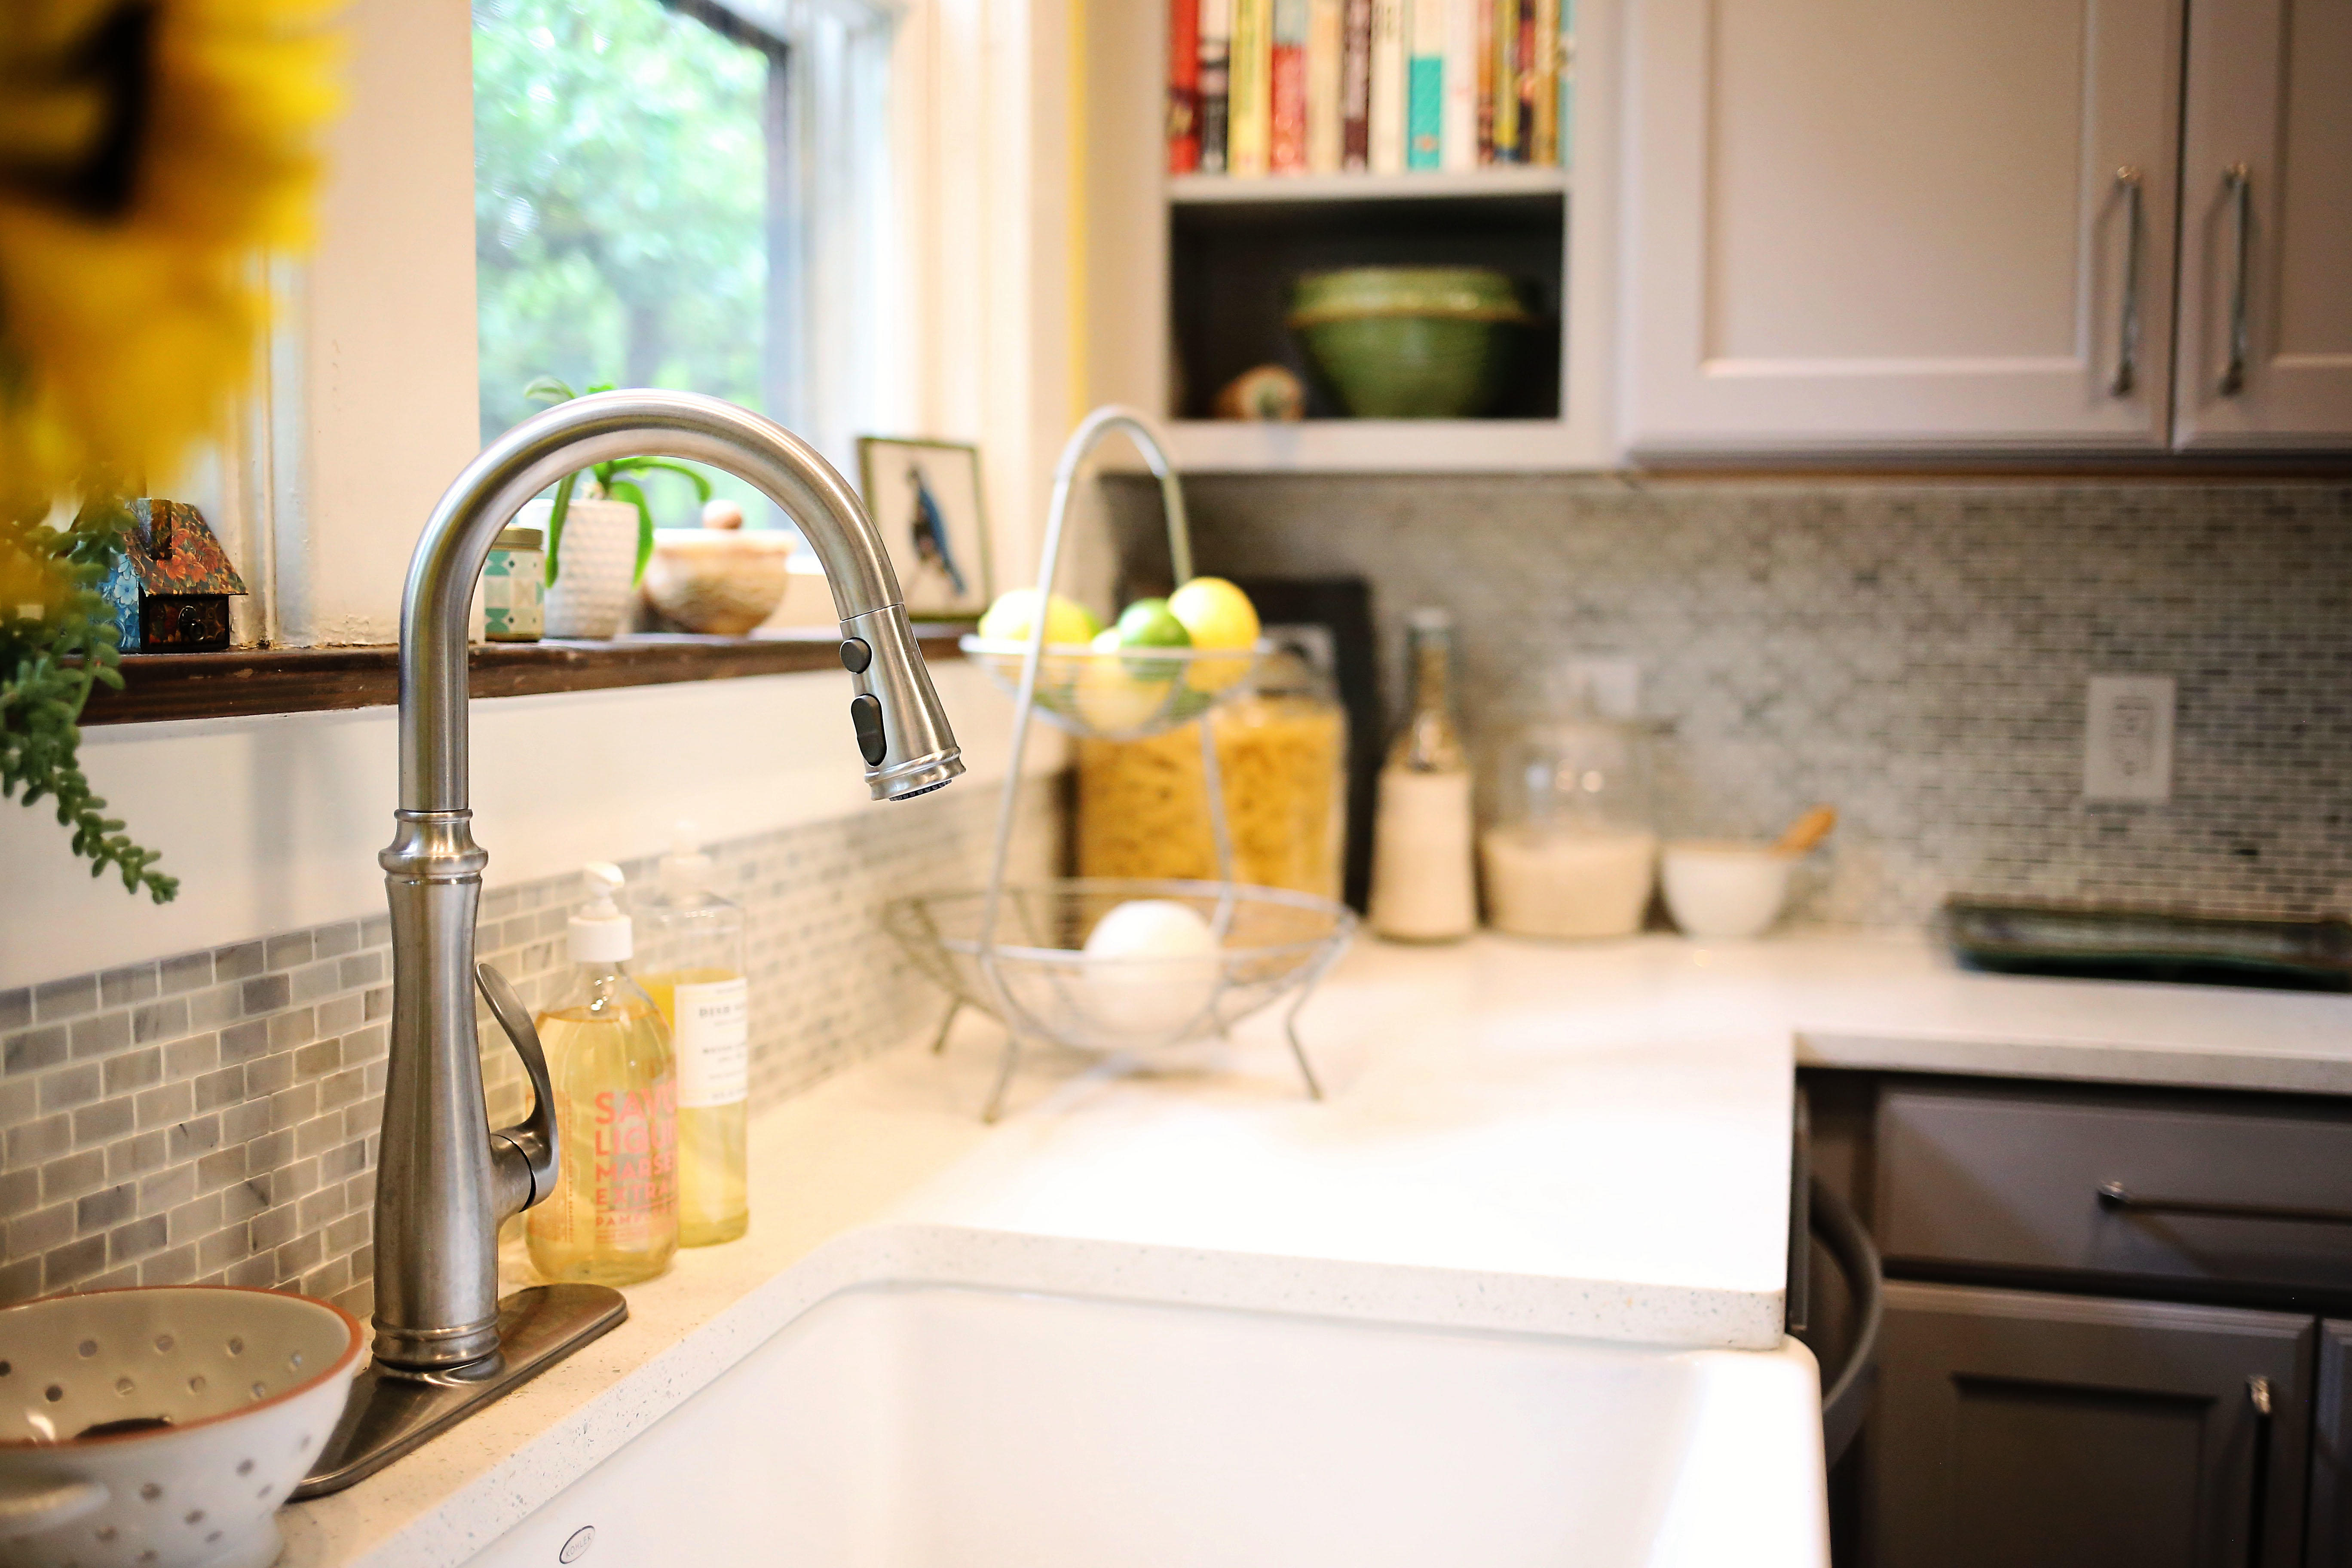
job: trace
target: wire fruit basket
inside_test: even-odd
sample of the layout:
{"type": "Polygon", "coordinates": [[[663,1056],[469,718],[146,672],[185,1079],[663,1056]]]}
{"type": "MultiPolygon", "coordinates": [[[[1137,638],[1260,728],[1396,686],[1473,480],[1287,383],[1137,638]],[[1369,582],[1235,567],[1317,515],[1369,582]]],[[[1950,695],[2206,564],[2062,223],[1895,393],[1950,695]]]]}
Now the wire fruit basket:
{"type": "Polygon", "coordinates": [[[1011,759],[1000,801],[989,879],[984,889],[896,900],[883,910],[883,927],[952,998],[931,1046],[942,1051],[958,1014],[970,1005],[997,1019],[1006,1031],[1004,1052],[982,1119],[998,1119],[1024,1042],[1099,1053],[1140,1053],[1227,1032],[1243,1019],[1287,998],[1285,1037],[1309,1096],[1322,1093],[1296,1027],[1300,1007],[1352,937],[1357,917],[1341,903],[1301,892],[1238,884],[1212,725],[1199,722],[1207,805],[1219,879],[1211,882],[1072,879],[1008,887],[1006,874],[1024,752],[1033,715],[1080,737],[1138,740],[1201,720],[1243,689],[1271,645],[1214,649],[1046,645],[1044,606],[1052,592],[1076,474],[1095,444],[1113,428],[1129,434],[1160,483],[1175,581],[1192,577],[1189,531],[1180,483],[1153,427],[1140,414],[1113,406],[1095,410],[1072,435],[1057,465],[1038,576],[1041,612],[1026,639],[962,638],[961,648],[1016,699],[1011,759]],[[1087,953],[1084,944],[1107,914],[1138,900],[1164,900],[1191,910],[1215,940],[1213,951],[1145,958],[1087,953]]]}
{"type": "MultiPolygon", "coordinates": [[[[1034,710],[1051,723],[1072,733],[1110,740],[1141,740],[1202,718],[1229,693],[1244,689],[1256,668],[1274,648],[1263,639],[1249,649],[1129,648],[1106,652],[1086,645],[1048,644],[1042,649],[1034,694],[1034,710]]],[[[1025,641],[966,636],[959,645],[969,659],[979,664],[1001,689],[1018,697],[1029,646],[1025,641]]]]}
{"type": "MultiPolygon", "coordinates": [[[[1017,1030],[1077,1049],[1105,1053],[1156,1048],[1217,1033],[1287,995],[1297,1003],[1340,952],[1355,917],[1342,906],[1291,890],[1198,881],[1076,879],[1003,889],[993,942],[983,942],[986,894],[969,892],[899,900],[885,910],[885,925],[929,974],[961,1002],[993,1014],[1007,1004],[1017,1030]],[[1141,958],[1090,957],[1081,950],[1085,937],[1111,909],[1137,900],[1168,900],[1192,907],[1223,939],[1214,954],[1141,958]],[[993,957],[993,981],[983,965],[983,952],[993,957]]],[[[1312,1082],[1302,1051],[1299,1067],[1312,1082]]]]}

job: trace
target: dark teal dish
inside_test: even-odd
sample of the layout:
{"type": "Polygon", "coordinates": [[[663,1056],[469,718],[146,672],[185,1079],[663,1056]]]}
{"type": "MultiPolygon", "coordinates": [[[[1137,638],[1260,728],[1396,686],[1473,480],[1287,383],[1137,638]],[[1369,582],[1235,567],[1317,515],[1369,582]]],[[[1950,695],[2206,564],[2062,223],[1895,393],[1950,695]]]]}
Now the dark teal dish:
{"type": "Polygon", "coordinates": [[[1957,959],[1967,967],[1997,973],[2334,991],[2352,990],[2352,926],[2340,920],[2260,920],[2200,917],[2158,911],[1990,903],[1956,898],[1947,901],[1941,924],[1957,959]]]}

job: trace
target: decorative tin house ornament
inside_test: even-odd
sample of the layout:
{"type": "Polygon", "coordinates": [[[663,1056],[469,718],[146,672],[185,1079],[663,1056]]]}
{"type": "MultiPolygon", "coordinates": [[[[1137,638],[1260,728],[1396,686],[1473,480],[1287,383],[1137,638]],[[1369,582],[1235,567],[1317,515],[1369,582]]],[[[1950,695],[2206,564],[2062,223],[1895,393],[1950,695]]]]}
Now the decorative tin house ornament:
{"type": "Polygon", "coordinates": [[[100,589],[113,608],[124,653],[201,652],[226,650],[230,636],[229,598],[248,591],[198,509],[188,503],[140,498],[128,503],[133,525],[123,535],[124,550],[100,589]]]}

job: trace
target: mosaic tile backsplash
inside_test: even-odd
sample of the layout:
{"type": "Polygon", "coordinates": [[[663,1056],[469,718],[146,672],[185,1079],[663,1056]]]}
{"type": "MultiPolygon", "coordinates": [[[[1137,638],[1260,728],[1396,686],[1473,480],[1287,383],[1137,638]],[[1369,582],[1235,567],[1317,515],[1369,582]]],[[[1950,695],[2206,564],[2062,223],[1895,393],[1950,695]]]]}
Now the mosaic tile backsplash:
{"type": "MultiPolygon", "coordinates": [[[[336,1300],[363,1319],[371,1305],[373,1197],[390,1009],[389,924],[379,915],[0,994],[0,1304],[69,1289],[201,1281],[290,1289],[336,1300]]],[[[998,792],[975,787],[714,847],[719,891],[747,909],[753,1027],[751,1099],[755,1111],[935,1022],[945,1003],[876,925],[878,903],[899,892],[978,884],[984,876],[998,792]]],[[[564,922],[582,893],[576,874],[486,890],[477,952],[504,971],[532,1006],[550,1002],[565,972],[564,922]]],[[[529,1098],[519,1059],[486,1013],[481,1019],[486,1091],[493,1125],[518,1120],[529,1098]]],[[[1057,792],[1025,789],[1015,871],[1044,869],[1059,851],[1057,792]]],[[[626,864],[633,885],[651,885],[651,860],[626,864]]]]}
{"type": "MultiPolygon", "coordinates": [[[[1200,569],[1240,574],[1360,574],[1370,579],[1391,678],[1402,612],[1419,603],[1450,606],[1459,619],[1464,718],[1475,743],[1490,741],[1538,690],[1546,665],[1565,655],[1613,652],[1640,661],[1643,709],[1673,725],[1659,751],[1658,816],[1669,835],[1771,832],[1818,800],[1843,814],[1835,837],[1804,871],[1793,918],[1832,924],[1910,925],[1927,919],[1948,893],[2151,904],[2220,913],[2299,915],[2352,910],[2352,486],[2308,484],[1811,482],[1559,477],[1215,478],[1186,482],[1200,569]],[[2081,793],[2085,679],[2093,673],[2173,674],[2179,681],[2173,798],[2163,805],[2085,804],[2081,793]]],[[[1166,572],[1154,489],[1123,479],[1110,486],[1137,583],[1166,572]]]]}

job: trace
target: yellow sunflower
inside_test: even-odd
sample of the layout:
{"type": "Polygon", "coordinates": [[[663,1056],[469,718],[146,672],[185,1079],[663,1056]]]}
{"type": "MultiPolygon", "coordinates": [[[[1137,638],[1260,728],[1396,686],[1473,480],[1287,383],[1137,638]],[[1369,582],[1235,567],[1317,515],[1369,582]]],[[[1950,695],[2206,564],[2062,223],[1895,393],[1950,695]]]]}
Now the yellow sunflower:
{"type": "Polygon", "coordinates": [[[263,250],[302,243],[319,170],[317,134],[336,106],[335,43],[326,27],[336,0],[7,0],[0,5],[0,502],[22,510],[105,477],[169,472],[193,443],[216,431],[250,368],[268,305],[258,261],[263,250]]]}

